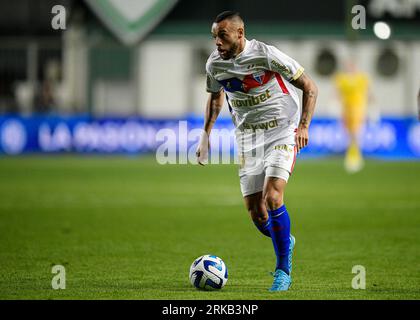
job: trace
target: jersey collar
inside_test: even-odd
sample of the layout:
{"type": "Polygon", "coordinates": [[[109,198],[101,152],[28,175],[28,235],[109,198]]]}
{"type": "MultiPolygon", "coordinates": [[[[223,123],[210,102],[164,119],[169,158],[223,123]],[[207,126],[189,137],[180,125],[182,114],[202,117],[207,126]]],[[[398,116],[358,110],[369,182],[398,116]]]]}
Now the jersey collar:
{"type": "Polygon", "coordinates": [[[235,60],[239,58],[240,58],[247,49],[249,46],[249,42],[245,37],[245,42],[244,49],[234,58],[231,60],[235,60]]]}

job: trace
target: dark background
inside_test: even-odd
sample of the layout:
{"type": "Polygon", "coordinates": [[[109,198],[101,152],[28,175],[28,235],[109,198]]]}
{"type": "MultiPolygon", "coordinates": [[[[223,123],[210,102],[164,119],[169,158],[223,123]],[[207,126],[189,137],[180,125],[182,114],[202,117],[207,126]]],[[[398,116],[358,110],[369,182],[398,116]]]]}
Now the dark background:
{"type": "MultiPolygon", "coordinates": [[[[327,0],[319,1],[305,0],[295,1],[300,5],[290,6],[290,1],[280,0],[261,0],[257,1],[243,0],[233,0],[229,1],[215,0],[210,1],[180,0],[160,25],[163,27],[175,24],[198,23],[208,24],[217,14],[225,10],[239,11],[243,17],[248,23],[265,25],[274,24],[279,25],[283,24],[334,23],[342,26],[346,20],[346,9],[356,4],[363,4],[367,9],[371,0],[362,0],[358,1],[352,0],[327,0]]],[[[69,21],[79,20],[85,23],[98,23],[97,19],[85,2],[80,0],[44,0],[40,1],[28,0],[0,1],[0,35],[58,35],[59,31],[55,31],[50,27],[51,15],[51,7],[59,3],[69,9],[69,21]]],[[[398,18],[386,13],[381,19],[405,24],[416,28],[420,28],[420,7],[412,18],[398,18]]],[[[378,19],[369,14],[369,10],[367,10],[368,21],[372,22],[378,19]]],[[[311,28],[307,28],[307,33],[311,34],[311,28]]]]}

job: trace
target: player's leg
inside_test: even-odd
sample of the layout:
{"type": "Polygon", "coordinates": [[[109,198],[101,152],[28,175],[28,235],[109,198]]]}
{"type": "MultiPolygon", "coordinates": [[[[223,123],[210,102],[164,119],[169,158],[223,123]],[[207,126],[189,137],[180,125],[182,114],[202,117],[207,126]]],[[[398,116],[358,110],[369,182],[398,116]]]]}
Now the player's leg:
{"type": "Polygon", "coordinates": [[[354,106],[352,107],[347,107],[345,114],[344,121],[347,130],[349,135],[350,141],[349,146],[346,152],[345,159],[345,167],[348,172],[356,172],[362,169],[363,165],[363,159],[362,154],[360,150],[358,139],[358,134],[361,127],[363,123],[363,115],[362,110],[358,107],[354,106]]]}
{"type": "Polygon", "coordinates": [[[265,206],[264,199],[261,191],[253,194],[245,196],[244,199],[245,205],[250,216],[258,230],[264,235],[271,238],[269,227],[270,227],[270,223],[267,211],[265,206]]]}
{"type": "Polygon", "coordinates": [[[263,194],[269,215],[270,227],[270,233],[276,255],[276,268],[274,274],[274,280],[270,291],[285,291],[290,288],[292,281],[291,273],[292,269],[292,256],[295,243],[295,239],[290,232],[290,220],[289,215],[283,200],[289,172],[284,169],[278,168],[272,168],[275,176],[267,176],[263,194]]]}
{"type": "Polygon", "coordinates": [[[277,260],[274,275],[274,281],[270,291],[281,291],[288,290],[291,284],[292,254],[295,242],[294,238],[290,233],[290,220],[288,211],[284,203],[284,195],[288,180],[293,170],[296,158],[296,147],[293,145],[271,145],[267,147],[267,155],[265,161],[265,181],[263,191],[263,198],[269,215],[270,227],[270,233],[277,260]]]}
{"type": "Polygon", "coordinates": [[[250,215],[252,220],[259,231],[266,236],[270,237],[269,228],[269,222],[267,210],[266,210],[262,193],[264,185],[264,180],[265,178],[264,169],[261,161],[261,164],[254,167],[250,169],[248,168],[241,168],[239,172],[240,178],[240,182],[241,190],[244,200],[246,208],[250,215]]]}
{"type": "Polygon", "coordinates": [[[283,199],[289,173],[285,169],[275,168],[278,176],[268,176],[265,183],[263,195],[269,216],[270,222],[270,233],[277,258],[276,269],[280,269],[288,274],[290,273],[289,266],[290,262],[289,259],[290,241],[291,243],[290,234],[290,218],[283,199]],[[280,177],[281,174],[287,177],[280,177]]]}

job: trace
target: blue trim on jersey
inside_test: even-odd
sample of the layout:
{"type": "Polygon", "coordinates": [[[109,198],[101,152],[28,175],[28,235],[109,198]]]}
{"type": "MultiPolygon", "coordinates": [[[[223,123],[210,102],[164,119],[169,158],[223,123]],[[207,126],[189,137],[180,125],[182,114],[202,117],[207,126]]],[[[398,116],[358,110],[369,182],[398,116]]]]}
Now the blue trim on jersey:
{"type": "Polygon", "coordinates": [[[225,91],[230,92],[237,92],[237,91],[241,92],[245,92],[244,90],[243,83],[240,79],[236,78],[228,78],[230,79],[218,80],[218,81],[224,88],[225,91]]]}

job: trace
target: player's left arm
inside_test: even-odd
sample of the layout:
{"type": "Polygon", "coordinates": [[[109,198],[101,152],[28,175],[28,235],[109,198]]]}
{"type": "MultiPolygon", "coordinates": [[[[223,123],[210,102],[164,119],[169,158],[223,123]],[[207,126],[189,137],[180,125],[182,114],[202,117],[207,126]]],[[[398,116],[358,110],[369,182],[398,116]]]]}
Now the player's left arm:
{"type": "Polygon", "coordinates": [[[304,72],[302,75],[295,80],[291,81],[292,84],[303,91],[302,108],[302,112],[300,122],[297,129],[296,138],[296,143],[298,152],[308,144],[309,140],[309,128],[315,108],[318,93],[318,89],[316,85],[312,79],[304,72]]]}

